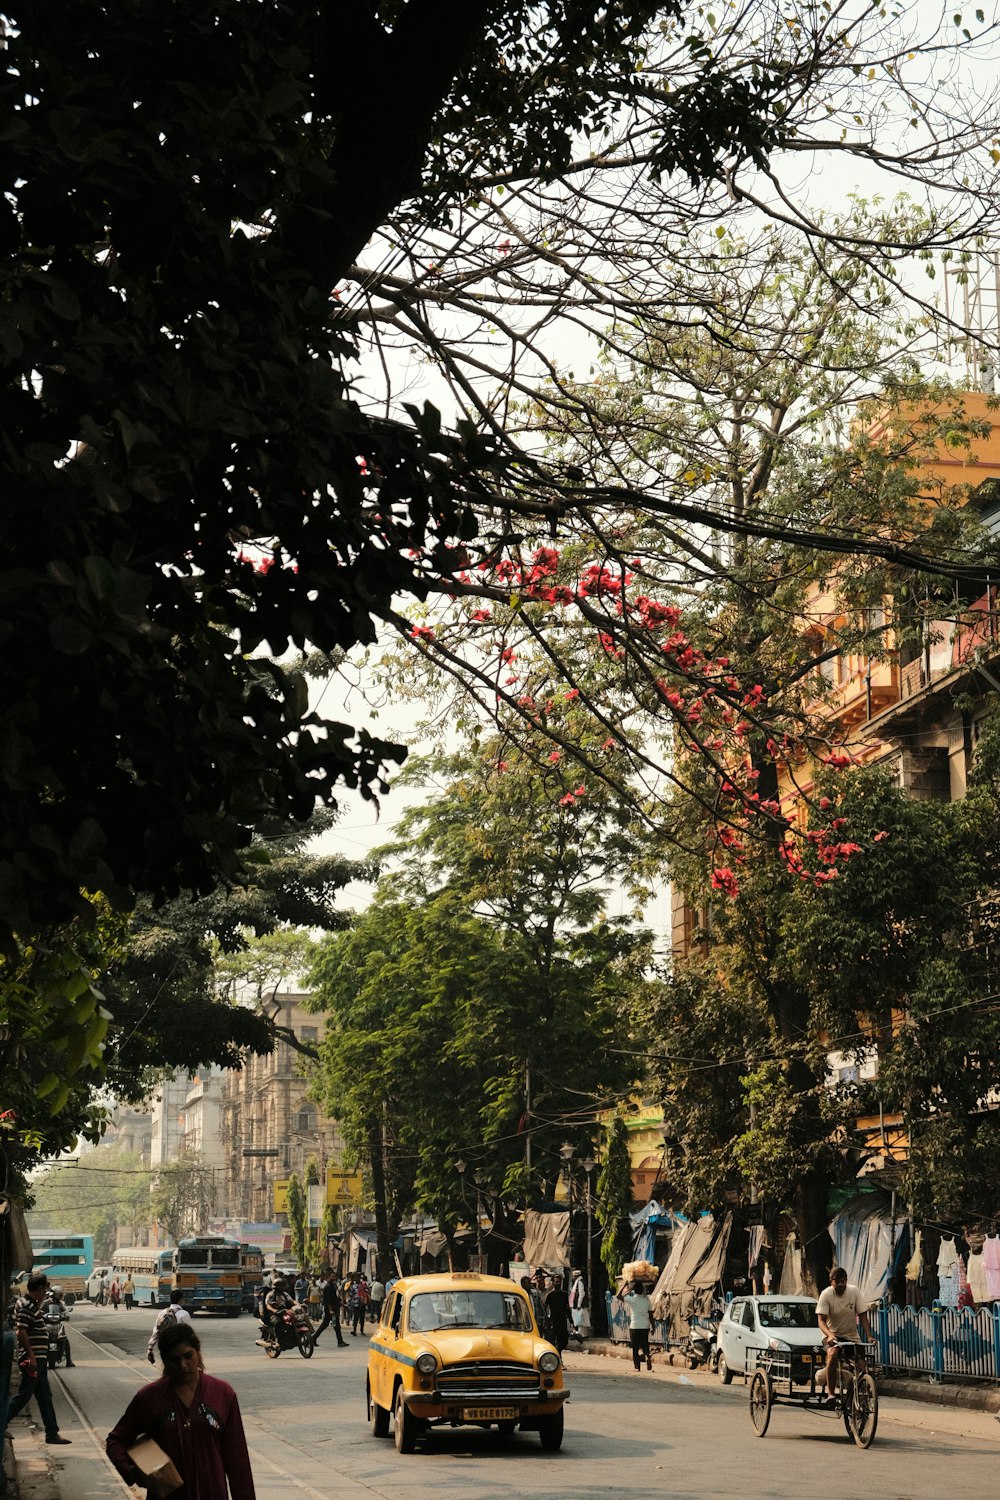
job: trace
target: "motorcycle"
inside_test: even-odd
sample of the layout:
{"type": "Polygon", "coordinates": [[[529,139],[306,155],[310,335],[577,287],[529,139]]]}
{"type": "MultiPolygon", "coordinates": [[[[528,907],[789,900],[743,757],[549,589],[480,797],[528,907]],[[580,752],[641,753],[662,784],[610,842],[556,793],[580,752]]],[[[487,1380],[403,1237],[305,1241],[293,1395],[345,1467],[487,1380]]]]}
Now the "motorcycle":
{"type": "Polygon", "coordinates": [[[315,1340],[312,1325],[306,1310],[297,1302],[293,1307],[284,1311],[276,1322],[262,1322],[260,1330],[261,1337],[255,1342],[262,1347],[269,1358],[277,1359],[282,1351],[298,1348],[303,1358],[309,1359],[314,1352],[315,1340]]]}
{"type": "Polygon", "coordinates": [[[65,1323],[66,1310],[53,1309],[44,1313],[47,1341],[47,1364],[49,1369],[53,1369],[64,1359],[69,1364],[69,1343],[65,1323]]]}
{"type": "Polygon", "coordinates": [[[695,1317],[692,1321],[686,1349],[692,1369],[704,1364],[714,1373],[718,1360],[718,1346],[717,1342],[718,1320],[695,1317]]]}

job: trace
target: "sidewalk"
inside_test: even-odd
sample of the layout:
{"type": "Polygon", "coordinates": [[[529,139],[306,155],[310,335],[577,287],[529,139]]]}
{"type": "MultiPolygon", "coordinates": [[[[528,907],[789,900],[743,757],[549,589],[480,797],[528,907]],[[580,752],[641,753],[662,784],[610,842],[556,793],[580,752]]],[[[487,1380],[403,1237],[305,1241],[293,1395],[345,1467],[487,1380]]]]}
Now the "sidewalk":
{"type": "MultiPolygon", "coordinates": [[[[933,1384],[928,1380],[883,1375],[878,1378],[879,1393],[891,1399],[922,1403],[944,1408],[995,1414],[1000,1413],[1000,1389],[988,1383],[966,1383],[933,1384]]],[[[653,1357],[654,1371],[682,1370],[689,1381],[697,1385],[720,1386],[718,1378],[702,1368],[691,1370],[689,1360],[675,1351],[668,1353],[654,1348],[653,1357]]],[[[631,1362],[631,1350],[629,1345],[602,1338],[588,1339],[583,1346],[572,1344],[568,1353],[610,1358],[631,1362]]],[[[1000,1423],[996,1429],[1000,1438],[1000,1423]]]]}

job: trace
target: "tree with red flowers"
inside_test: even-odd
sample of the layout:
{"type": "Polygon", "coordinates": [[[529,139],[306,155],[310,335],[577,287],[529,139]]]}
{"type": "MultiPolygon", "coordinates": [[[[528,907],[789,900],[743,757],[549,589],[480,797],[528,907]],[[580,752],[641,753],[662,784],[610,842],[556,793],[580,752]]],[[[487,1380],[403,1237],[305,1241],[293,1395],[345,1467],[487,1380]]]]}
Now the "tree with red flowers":
{"type": "MultiPolygon", "coordinates": [[[[513,404],[553,385],[543,425],[574,383],[554,364],[549,333],[567,317],[608,339],[657,309],[657,274],[694,222],[742,212],[778,179],[761,174],[782,153],[881,162],[925,185],[956,186],[962,205],[888,247],[889,260],[954,240],[992,209],[992,147],[977,118],[910,73],[919,40],[872,10],[814,4],[796,15],[686,12],[678,1],[601,6],[497,0],[353,0],[341,5],[137,0],[124,10],[103,0],[11,0],[4,10],[4,192],[0,199],[0,485],[4,498],[2,600],[4,729],[0,738],[0,941],[6,960],[0,1023],[19,1026],[26,995],[45,1010],[71,1069],[101,1068],[102,1007],[85,943],[71,925],[93,922],[92,891],[123,911],[141,891],[157,902],[245,881],[255,833],[271,820],[299,824],[346,786],[380,796],[400,748],[310,707],[302,665],[309,648],[330,659],[378,637],[401,602],[456,588],[467,567],[505,563],[523,523],[531,551],[569,518],[586,527],[648,505],[651,515],[697,521],[701,498],[664,496],[653,474],[623,487],[547,457],[506,423],[513,404]],[[402,329],[466,396],[462,419],[447,427],[432,405],[407,409],[354,363],[402,329]],[[482,329],[501,330],[512,355],[501,391],[481,363],[482,329]],[[913,149],[878,135],[894,101],[905,107],[913,149]],[[603,232],[593,234],[575,204],[590,204],[603,232]]],[[[936,50],[974,49],[976,38],[953,28],[930,35],[936,50]]],[[[598,573],[582,614],[596,625],[608,596],[598,573]]],[[[788,215],[779,189],[765,209],[788,215]]],[[[498,574],[484,593],[503,598],[498,574]]]]}
{"type": "MultiPolygon", "coordinates": [[[[654,1019],[667,1061],[658,1072],[670,1112],[680,1115],[672,1167],[688,1203],[717,1203],[724,1192],[753,1181],[797,1208],[804,1242],[820,1247],[830,1184],[844,1171],[836,1137],[853,1103],[827,1089],[825,1044],[836,1006],[804,985],[811,963],[777,963],[789,933],[843,898],[826,891],[857,889],[887,862],[886,830],[849,809],[853,756],[840,745],[824,663],[851,649],[878,661],[957,602],[927,588],[924,611],[911,609],[912,576],[897,563],[850,559],[833,566],[816,543],[792,545],[782,525],[909,536],[945,561],[975,544],[976,517],[962,492],[931,497],[924,481],[928,461],[943,448],[973,448],[983,428],[964,408],[962,395],[928,383],[907,353],[907,315],[894,327],[876,273],[869,280],[838,255],[799,262],[777,242],[758,263],[732,249],[716,304],[709,303],[714,269],[687,290],[690,302],[712,311],[728,340],[692,331],[672,342],[638,335],[633,366],[593,383],[588,399],[604,426],[565,423],[559,439],[568,464],[593,447],[627,484],[635,467],[654,468],[706,493],[706,508],[740,519],[745,534],[734,544],[671,525],[644,509],[611,518],[596,508],[557,541],[519,538],[488,565],[463,571],[453,603],[409,638],[428,667],[422,683],[406,668],[411,693],[429,692],[434,721],[475,736],[478,714],[501,725],[500,761],[546,738],[569,780],[552,790],[555,804],[598,784],[647,829],[646,868],[664,862],[694,906],[714,912],[703,964],[675,976],[654,1019]],[[707,1073],[670,1068],[672,1038],[692,1034],[701,1042],[681,1051],[713,1059],[707,1073]]],[[[836,1033],[870,1036],[870,999],[849,993],[837,1013],[836,1033]]],[[[892,938],[893,909],[874,903],[871,924],[892,938]]],[[[924,883],[912,893],[913,910],[928,892],[924,883]]]]}

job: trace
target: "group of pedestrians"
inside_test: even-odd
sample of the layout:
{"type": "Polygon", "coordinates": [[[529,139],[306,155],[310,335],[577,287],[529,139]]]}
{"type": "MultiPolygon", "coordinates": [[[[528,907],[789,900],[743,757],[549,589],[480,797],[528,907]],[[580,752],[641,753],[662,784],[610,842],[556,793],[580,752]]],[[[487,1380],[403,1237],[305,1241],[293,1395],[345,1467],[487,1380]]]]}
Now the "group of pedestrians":
{"type": "Polygon", "coordinates": [[[582,1343],[585,1328],[589,1328],[588,1300],[582,1274],[575,1270],[571,1272],[571,1283],[568,1291],[561,1272],[548,1273],[538,1269],[532,1276],[522,1276],[520,1283],[530,1296],[537,1326],[563,1356],[572,1336],[582,1343]]]}
{"type": "MultiPolygon", "coordinates": [[[[158,1314],[147,1351],[151,1364],[159,1353],[163,1374],[139,1390],[105,1441],[108,1457],[127,1484],[147,1487],[149,1481],[133,1455],[140,1438],[151,1438],[172,1463],[189,1500],[255,1500],[255,1489],[238,1400],[232,1386],[205,1373],[199,1338],[183,1305],[183,1291],[172,1291],[170,1305],[158,1314]]],[[[49,1445],[68,1445],[71,1440],[61,1436],[48,1378],[47,1337],[44,1309],[53,1292],[46,1274],[32,1273],[14,1310],[21,1381],[19,1391],[9,1402],[8,1419],[16,1417],[34,1396],[49,1445]]]]}
{"type": "Polygon", "coordinates": [[[350,1331],[352,1336],[364,1335],[366,1321],[373,1326],[379,1321],[387,1286],[375,1275],[370,1282],[363,1272],[350,1273],[342,1279],[326,1266],[317,1277],[301,1271],[296,1275],[272,1272],[256,1290],[255,1306],[262,1321],[295,1302],[306,1308],[312,1322],[317,1325],[315,1335],[316,1340],[329,1326],[334,1328],[339,1346],[346,1346],[343,1332],[350,1331]]]}
{"type": "Polygon", "coordinates": [[[136,1306],[134,1282],[128,1273],[122,1279],[116,1274],[105,1273],[101,1278],[95,1301],[96,1306],[111,1306],[116,1312],[123,1301],[127,1312],[136,1306]]]}

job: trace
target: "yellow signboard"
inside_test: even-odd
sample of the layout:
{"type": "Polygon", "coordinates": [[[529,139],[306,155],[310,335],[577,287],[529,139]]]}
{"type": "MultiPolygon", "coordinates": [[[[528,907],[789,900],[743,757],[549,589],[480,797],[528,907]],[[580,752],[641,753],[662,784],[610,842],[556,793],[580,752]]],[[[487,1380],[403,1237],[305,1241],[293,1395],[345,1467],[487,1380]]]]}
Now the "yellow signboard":
{"type": "Polygon", "coordinates": [[[287,1200],[289,1179],[276,1179],[273,1184],[273,1210],[276,1215],[280,1213],[287,1213],[287,1200]]]}
{"type": "Polygon", "coordinates": [[[328,1168],[326,1176],[326,1201],[328,1205],[339,1206],[360,1204],[362,1195],[362,1175],[360,1171],[347,1172],[328,1168]]]}

